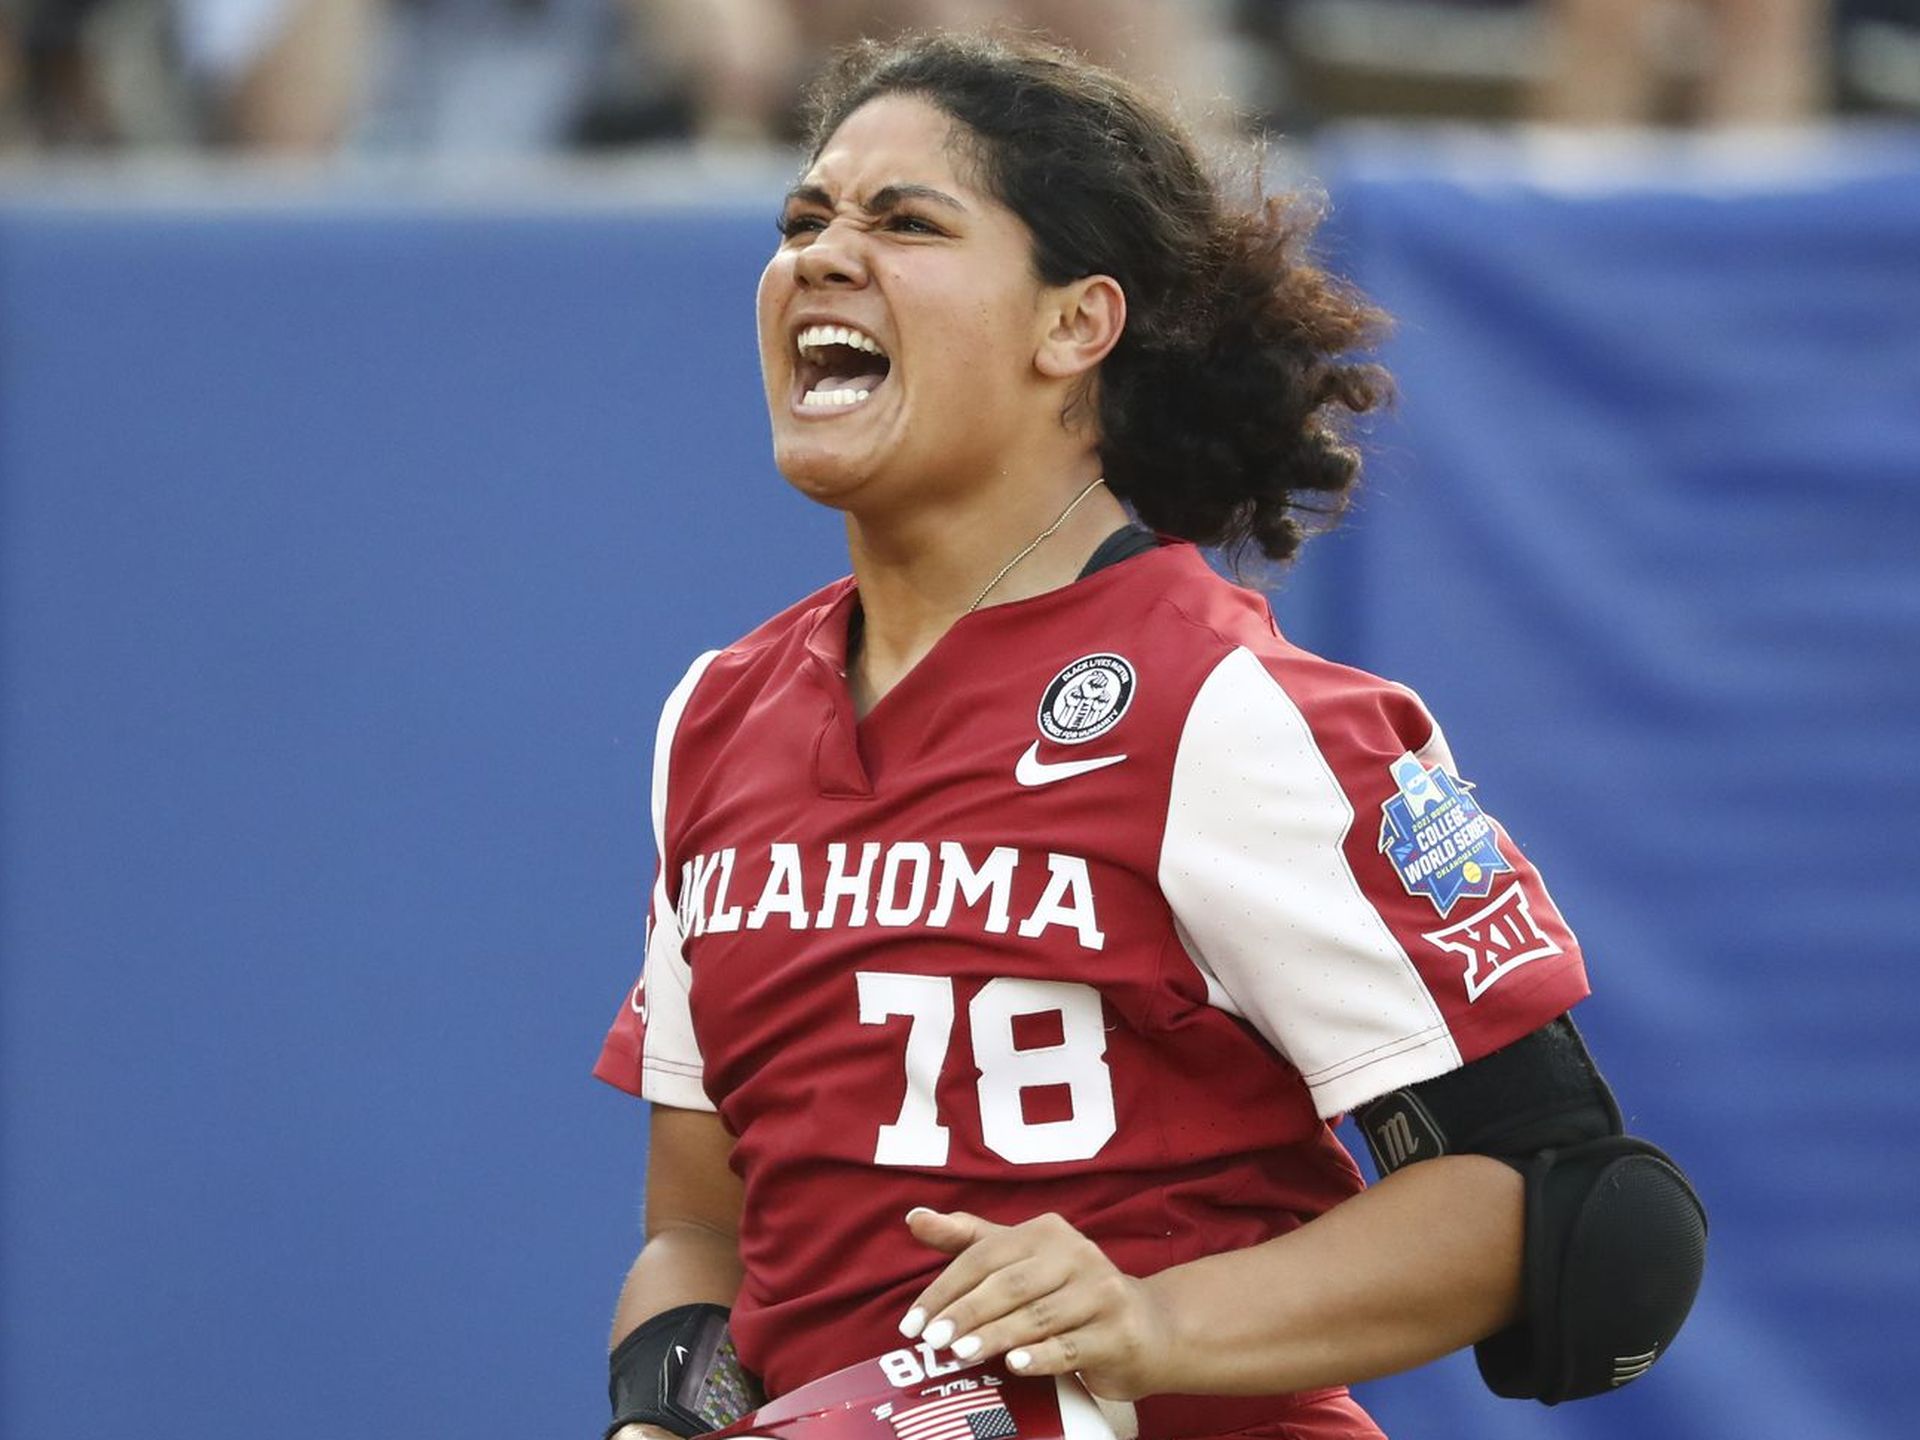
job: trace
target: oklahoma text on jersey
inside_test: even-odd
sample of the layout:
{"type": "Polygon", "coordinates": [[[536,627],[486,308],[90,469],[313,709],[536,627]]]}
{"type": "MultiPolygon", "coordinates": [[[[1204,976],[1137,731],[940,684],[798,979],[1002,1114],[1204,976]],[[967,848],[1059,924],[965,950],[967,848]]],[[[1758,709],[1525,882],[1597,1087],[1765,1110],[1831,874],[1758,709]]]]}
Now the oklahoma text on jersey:
{"type": "Polygon", "coordinates": [[[1107,941],[1098,921],[1088,862],[1082,857],[1052,852],[1036,855],[997,845],[977,860],[958,842],[868,841],[856,847],[833,842],[809,858],[798,843],[777,842],[767,846],[765,881],[751,906],[734,902],[732,891],[737,855],[735,847],[693,857],[682,864],[677,919],[685,938],[781,925],[791,930],[924,926],[939,930],[956,924],[1003,935],[1015,926],[1012,905],[1016,872],[1045,868],[1045,889],[1018,921],[1017,935],[1032,939],[1057,926],[1070,931],[1083,949],[1101,950],[1107,941]]]}

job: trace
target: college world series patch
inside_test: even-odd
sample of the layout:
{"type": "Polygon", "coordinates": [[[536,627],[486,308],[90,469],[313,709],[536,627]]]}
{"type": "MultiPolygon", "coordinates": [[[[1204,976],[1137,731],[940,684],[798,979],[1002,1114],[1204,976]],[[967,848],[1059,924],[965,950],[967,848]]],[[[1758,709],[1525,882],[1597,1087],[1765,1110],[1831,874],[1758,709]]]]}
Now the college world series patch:
{"type": "Polygon", "coordinates": [[[1380,848],[1410,894],[1426,896],[1444,917],[1462,897],[1484,898],[1492,889],[1496,876],[1513,868],[1500,854],[1493,825],[1470,795],[1471,786],[1438,766],[1428,770],[1412,753],[1405,753],[1389,765],[1397,792],[1384,803],[1380,848]]]}

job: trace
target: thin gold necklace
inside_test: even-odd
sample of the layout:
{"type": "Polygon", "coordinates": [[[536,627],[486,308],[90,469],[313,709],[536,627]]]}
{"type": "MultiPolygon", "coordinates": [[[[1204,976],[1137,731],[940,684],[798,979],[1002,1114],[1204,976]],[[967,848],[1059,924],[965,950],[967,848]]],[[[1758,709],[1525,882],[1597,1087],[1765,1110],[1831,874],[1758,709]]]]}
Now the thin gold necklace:
{"type": "Polygon", "coordinates": [[[1005,564],[976,596],[966,612],[970,614],[977,610],[995,588],[1015,567],[1062,527],[1081,502],[1096,488],[1105,483],[1102,475],[1091,482],[1069,503],[1052,524],[1040,533],[1005,564]]]}

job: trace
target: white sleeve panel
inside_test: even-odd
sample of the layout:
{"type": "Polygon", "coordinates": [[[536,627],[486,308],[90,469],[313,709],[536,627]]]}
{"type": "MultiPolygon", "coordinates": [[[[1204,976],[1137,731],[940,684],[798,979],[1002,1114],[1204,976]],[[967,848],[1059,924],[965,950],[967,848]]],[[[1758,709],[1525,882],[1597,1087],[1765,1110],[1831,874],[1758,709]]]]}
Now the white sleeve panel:
{"type": "Polygon", "coordinates": [[[704,1064],[693,1029],[689,1003],[691,971],[684,955],[676,910],[667,891],[668,864],[665,829],[672,746],[679,722],[699,680],[719,651],[701,654],[667,699],[658,725],[652,773],[652,826],[659,863],[652,894],[647,949],[641,981],[631,1000],[643,1027],[641,1094],[649,1100],[685,1108],[714,1110],[703,1086],[704,1064]]]}
{"type": "Polygon", "coordinates": [[[1355,818],[1351,804],[1297,705],[1252,653],[1238,648],[1221,661],[1195,697],[1177,751],[1159,877],[1183,941],[1201,969],[1234,1002],[1227,1008],[1245,1018],[1302,1073],[1324,1118],[1388,1091],[1457,1068],[1462,1057],[1436,1002],[1399,940],[1362,891],[1342,848],[1355,818]]]}

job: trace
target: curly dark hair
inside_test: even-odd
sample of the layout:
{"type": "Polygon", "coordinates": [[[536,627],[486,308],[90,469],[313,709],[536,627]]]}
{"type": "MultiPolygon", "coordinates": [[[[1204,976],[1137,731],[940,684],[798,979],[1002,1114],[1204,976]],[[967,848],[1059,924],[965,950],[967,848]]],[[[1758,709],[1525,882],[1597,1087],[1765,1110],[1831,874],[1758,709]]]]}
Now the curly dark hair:
{"type": "Polygon", "coordinates": [[[1235,553],[1251,545],[1275,561],[1290,559],[1307,533],[1336,520],[1359,476],[1360,459],[1347,434],[1351,418],[1384,402],[1392,388],[1383,368],[1352,357],[1378,341],[1386,315],[1314,263],[1306,249],[1320,213],[1300,196],[1257,197],[1246,206],[1232,206],[1178,121],[1137,87],[1066,50],[1025,37],[944,34],[854,45],[817,81],[809,96],[807,147],[813,158],[854,110],[887,93],[921,96],[965,127],[984,188],[1021,218],[1032,234],[1036,273],[1048,285],[1102,273],[1117,280],[1129,300],[1125,333],[1099,369],[1097,388],[1099,450],[1108,484],[1150,527],[1235,553]]]}

